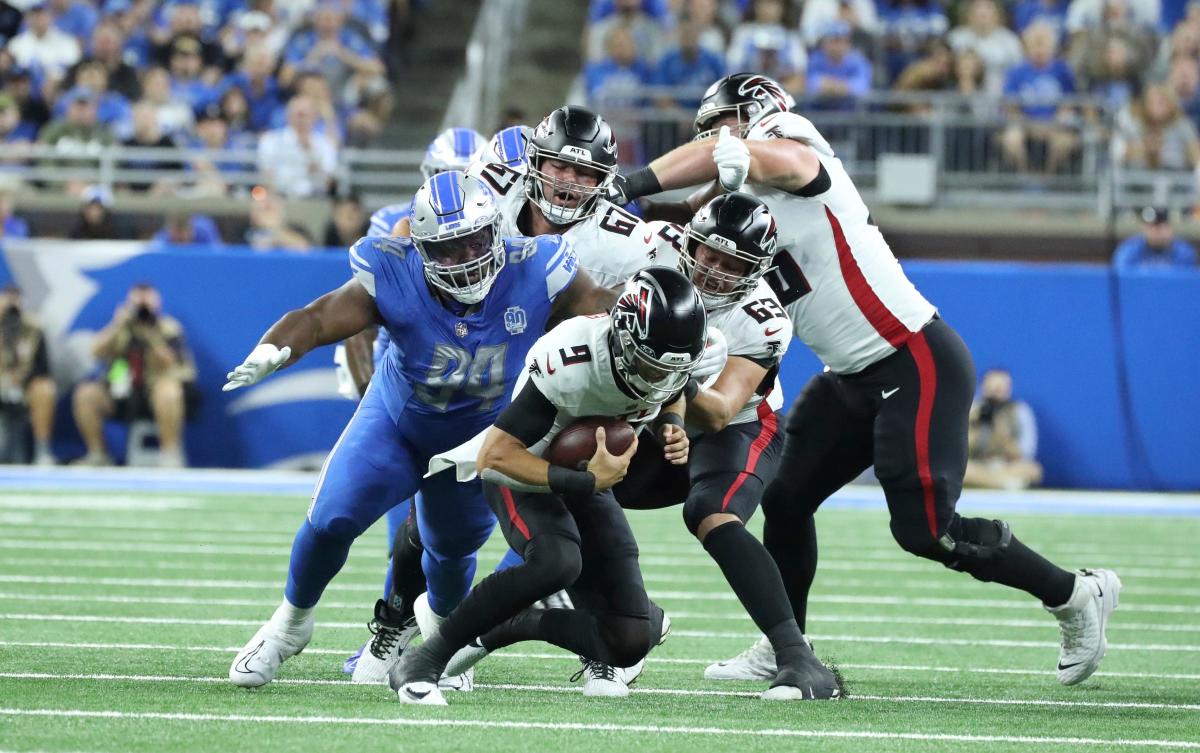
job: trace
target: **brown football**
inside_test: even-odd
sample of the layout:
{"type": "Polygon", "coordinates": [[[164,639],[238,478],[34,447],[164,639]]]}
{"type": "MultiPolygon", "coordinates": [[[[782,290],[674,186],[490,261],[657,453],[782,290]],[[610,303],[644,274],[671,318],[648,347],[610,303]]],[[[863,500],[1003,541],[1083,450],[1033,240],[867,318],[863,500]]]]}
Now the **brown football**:
{"type": "Polygon", "coordinates": [[[542,455],[550,464],[582,471],[597,449],[595,434],[598,427],[604,427],[606,437],[605,444],[609,453],[619,455],[628,450],[635,437],[635,432],[631,425],[622,419],[598,416],[581,417],[571,423],[555,436],[542,455]]]}

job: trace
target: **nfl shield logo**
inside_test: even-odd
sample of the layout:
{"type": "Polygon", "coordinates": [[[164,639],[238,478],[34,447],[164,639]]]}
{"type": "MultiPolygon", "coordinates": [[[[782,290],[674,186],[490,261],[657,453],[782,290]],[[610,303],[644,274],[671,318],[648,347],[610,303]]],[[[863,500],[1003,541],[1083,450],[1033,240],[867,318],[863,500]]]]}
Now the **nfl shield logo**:
{"type": "Polygon", "coordinates": [[[455,334],[460,338],[466,338],[468,331],[465,322],[460,321],[455,324],[455,334]]]}
{"type": "Polygon", "coordinates": [[[505,327],[510,335],[516,335],[524,332],[527,327],[527,318],[526,313],[520,306],[513,306],[506,309],[504,317],[505,327]]]}

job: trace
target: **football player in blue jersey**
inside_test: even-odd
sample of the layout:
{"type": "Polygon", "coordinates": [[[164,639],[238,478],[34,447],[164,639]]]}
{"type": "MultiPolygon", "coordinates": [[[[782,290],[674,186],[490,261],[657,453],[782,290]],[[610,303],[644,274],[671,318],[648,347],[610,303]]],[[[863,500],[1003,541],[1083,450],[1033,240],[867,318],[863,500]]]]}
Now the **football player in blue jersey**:
{"type": "MultiPolygon", "coordinates": [[[[252,385],[318,347],[339,341],[373,324],[385,326],[393,340],[355,413],[324,464],[307,513],[294,540],[283,602],[236,656],[229,670],[230,681],[242,687],[262,686],[274,679],[280,663],[304,649],[312,635],[315,607],[323,591],[343,565],[353,541],[387,511],[420,490],[437,504],[417,504],[417,517],[424,545],[423,563],[431,606],[446,614],[466,595],[474,575],[475,553],[494,529],[495,519],[477,484],[458,484],[450,474],[421,479],[431,456],[462,444],[491,424],[508,403],[528,349],[551,323],[570,316],[608,311],[616,296],[581,273],[569,242],[557,237],[502,239],[498,234],[500,220],[493,195],[484,184],[455,170],[429,178],[414,197],[410,242],[400,238],[362,238],[349,251],[353,279],[302,308],[289,312],[269,329],[242,364],[229,373],[225,391],[252,385]]],[[[387,601],[376,603],[377,622],[394,623],[387,601]]]]}

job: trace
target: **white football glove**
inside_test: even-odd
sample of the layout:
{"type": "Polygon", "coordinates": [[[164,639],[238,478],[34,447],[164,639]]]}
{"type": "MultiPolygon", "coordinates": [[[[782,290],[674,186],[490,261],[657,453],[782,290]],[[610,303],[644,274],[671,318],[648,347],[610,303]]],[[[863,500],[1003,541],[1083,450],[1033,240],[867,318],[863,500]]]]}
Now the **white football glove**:
{"type": "Polygon", "coordinates": [[[723,334],[717,328],[709,327],[707,331],[707,343],[699,361],[692,371],[692,376],[702,382],[721,373],[726,365],[728,354],[727,342],[723,334]]]}
{"type": "Polygon", "coordinates": [[[748,148],[742,140],[732,135],[728,126],[723,126],[720,131],[717,143],[713,150],[713,158],[718,170],[718,176],[720,184],[726,191],[731,192],[740,190],[744,183],[748,174],[750,163],[750,154],[748,148]]]}
{"type": "Polygon", "coordinates": [[[227,382],[221,389],[226,392],[255,384],[268,376],[275,371],[289,359],[291,354],[291,348],[286,346],[281,349],[271,344],[260,344],[248,355],[242,364],[227,374],[227,382]]]}

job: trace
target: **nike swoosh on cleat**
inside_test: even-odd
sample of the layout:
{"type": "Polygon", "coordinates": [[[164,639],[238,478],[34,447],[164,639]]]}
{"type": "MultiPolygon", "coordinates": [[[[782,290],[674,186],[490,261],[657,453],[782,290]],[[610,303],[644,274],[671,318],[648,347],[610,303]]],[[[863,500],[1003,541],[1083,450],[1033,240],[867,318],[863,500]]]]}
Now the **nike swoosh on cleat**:
{"type": "Polygon", "coordinates": [[[1078,662],[1066,665],[1065,665],[1060,662],[1057,666],[1059,671],[1063,671],[1080,665],[1085,662],[1078,662]]]}
{"type": "Polygon", "coordinates": [[[234,667],[235,671],[245,674],[255,674],[257,673],[248,668],[248,662],[251,658],[255,657],[265,644],[265,640],[262,641],[240,661],[234,667]]]}
{"type": "Polygon", "coordinates": [[[431,690],[427,690],[423,692],[417,692],[407,686],[404,689],[405,694],[410,698],[414,700],[421,700],[428,696],[431,690]]]}

